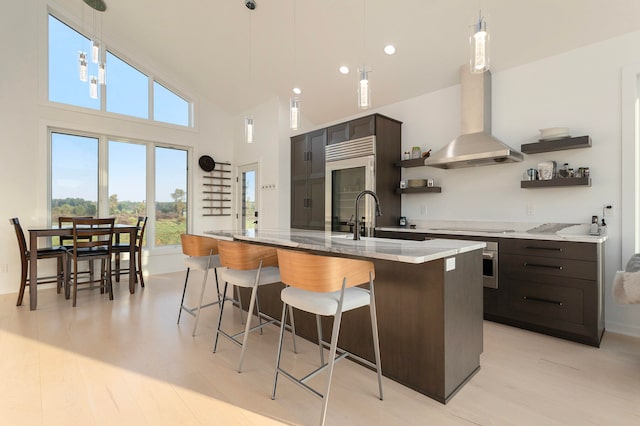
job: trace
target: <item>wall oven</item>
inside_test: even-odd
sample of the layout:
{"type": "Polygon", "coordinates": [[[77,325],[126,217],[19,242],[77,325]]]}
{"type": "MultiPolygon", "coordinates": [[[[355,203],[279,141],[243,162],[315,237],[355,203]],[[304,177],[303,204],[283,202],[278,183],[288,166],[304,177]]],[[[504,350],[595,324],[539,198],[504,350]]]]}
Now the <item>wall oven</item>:
{"type": "MultiPolygon", "coordinates": [[[[356,196],[363,190],[375,191],[375,135],[364,138],[328,145],[325,150],[325,230],[335,232],[353,232],[356,196]]],[[[360,201],[359,210],[362,214],[363,231],[365,236],[372,236],[374,227],[374,204],[371,197],[366,197],[360,201]]]]}
{"type": "Polygon", "coordinates": [[[498,289],[498,242],[486,242],[486,246],[483,250],[482,259],[483,257],[483,286],[489,288],[498,289]]]}

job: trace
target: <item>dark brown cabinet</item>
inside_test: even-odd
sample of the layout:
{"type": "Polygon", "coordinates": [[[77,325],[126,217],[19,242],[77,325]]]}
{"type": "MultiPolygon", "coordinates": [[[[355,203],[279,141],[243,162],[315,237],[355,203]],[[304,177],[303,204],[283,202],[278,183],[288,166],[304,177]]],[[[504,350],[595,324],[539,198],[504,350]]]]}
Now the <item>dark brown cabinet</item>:
{"type": "Polygon", "coordinates": [[[603,244],[540,240],[501,239],[499,250],[500,267],[499,272],[499,280],[505,293],[506,309],[490,319],[598,347],[604,331],[603,290],[603,244]]]}
{"type": "Polygon", "coordinates": [[[291,226],[296,228],[324,230],[324,205],[325,163],[326,129],[322,129],[305,134],[291,137],[291,226]]]}
{"type": "Polygon", "coordinates": [[[510,325],[598,347],[604,331],[604,302],[603,285],[604,245],[600,243],[588,243],[544,240],[445,235],[402,231],[378,231],[376,237],[415,240],[438,238],[449,238],[498,242],[498,288],[484,288],[483,302],[485,319],[510,325]]]}
{"type": "Polygon", "coordinates": [[[383,215],[376,218],[376,224],[380,226],[396,225],[400,219],[401,197],[396,191],[401,177],[400,169],[394,166],[399,160],[401,147],[401,122],[379,114],[373,114],[312,132],[291,137],[291,227],[295,228],[324,230],[325,224],[325,145],[348,141],[374,135],[376,140],[376,149],[375,172],[376,176],[375,191],[380,201],[383,215]]]}

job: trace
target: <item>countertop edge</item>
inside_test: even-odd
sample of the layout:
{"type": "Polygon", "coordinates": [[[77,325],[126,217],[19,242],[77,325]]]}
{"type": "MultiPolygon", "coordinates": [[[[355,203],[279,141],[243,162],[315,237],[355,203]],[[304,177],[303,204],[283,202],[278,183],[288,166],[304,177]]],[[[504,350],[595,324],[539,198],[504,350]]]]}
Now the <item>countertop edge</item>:
{"type": "Polygon", "coordinates": [[[594,243],[603,243],[608,239],[608,235],[592,235],[570,234],[544,233],[532,233],[524,231],[504,232],[490,232],[468,231],[448,231],[436,230],[428,228],[411,228],[396,226],[398,227],[376,227],[375,230],[396,232],[419,233],[438,234],[452,236],[458,236],[462,238],[466,236],[497,238],[509,238],[520,239],[543,240],[594,243]]]}
{"type": "Polygon", "coordinates": [[[329,254],[341,254],[381,260],[395,261],[404,263],[419,264],[481,249],[485,247],[485,242],[472,241],[461,239],[436,239],[409,242],[399,239],[375,238],[365,238],[361,241],[354,241],[340,235],[325,234],[321,231],[305,231],[294,229],[296,230],[270,230],[258,231],[258,236],[252,232],[232,230],[208,230],[203,232],[204,235],[226,240],[236,240],[274,245],[285,248],[292,248],[325,252],[329,254]]]}

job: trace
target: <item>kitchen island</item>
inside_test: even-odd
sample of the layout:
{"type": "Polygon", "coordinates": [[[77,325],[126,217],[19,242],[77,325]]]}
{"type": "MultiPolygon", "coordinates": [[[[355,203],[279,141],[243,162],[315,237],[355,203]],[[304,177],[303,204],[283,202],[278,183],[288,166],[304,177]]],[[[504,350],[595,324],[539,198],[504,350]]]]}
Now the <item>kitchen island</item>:
{"type": "MultiPolygon", "coordinates": [[[[382,369],[383,375],[443,403],[447,402],[480,368],[479,357],[483,349],[482,249],[486,245],[481,242],[446,239],[434,239],[426,241],[408,241],[389,239],[370,238],[354,241],[351,235],[317,231],[286,229],[285,230],[209,231],[204,233],[215,238],[239,240],[319,254],[361,258],[373,261],[376,271],[375,287],[382,369]]],[[[360,357],[374,361],[369,314],[365,309],[344,313],[338,345],[360,357]]],[[[266,314],[279,318],[281,311],[280,292],[282,285],[261,287],[260,306],[266,314]]],[[[295,315],[297,334],[316,343],[317,337],[314,316],[296,310],[295,315]]],[[[332,318],[324,318],[323,328],[329,333],[332,318]]]]}

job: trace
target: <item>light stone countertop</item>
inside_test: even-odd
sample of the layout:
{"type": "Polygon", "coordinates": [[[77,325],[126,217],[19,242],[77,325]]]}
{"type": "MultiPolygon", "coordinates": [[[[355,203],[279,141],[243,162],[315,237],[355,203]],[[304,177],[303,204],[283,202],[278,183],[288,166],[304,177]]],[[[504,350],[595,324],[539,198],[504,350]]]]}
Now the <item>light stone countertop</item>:
{"type": "Polygon", "coordinates": [[[205,235],[228,240],[236,239],[251,242],[258,242],[277,246],[312,250],[370,258],[418,264],[484,248],[485,242],[468,241],[451,239],[436,239],[421,241],[413,241],[368,237],[363,237],[358,241],[354,241],[351,234],[295,229],[261,229],[256,231],[252,230],[218,230],[204,231],[205,235]]]}
{"type": "Polygon", "coordinates": [[[603,243],[608,239],[606,232],[602,235],[589,235],[590,224],[560,223],[533,223],[511,222],[465,221],[415,221],[415,230],[408,227],[376,227],[376,230],[419,233],[440,234],[451,236],[458,236],[462,239],[466,236],[501,238],[511,238],[545,240],[597,243],[603,243]]]}

